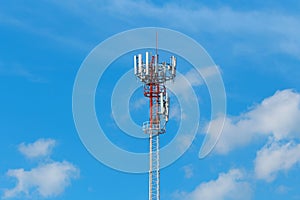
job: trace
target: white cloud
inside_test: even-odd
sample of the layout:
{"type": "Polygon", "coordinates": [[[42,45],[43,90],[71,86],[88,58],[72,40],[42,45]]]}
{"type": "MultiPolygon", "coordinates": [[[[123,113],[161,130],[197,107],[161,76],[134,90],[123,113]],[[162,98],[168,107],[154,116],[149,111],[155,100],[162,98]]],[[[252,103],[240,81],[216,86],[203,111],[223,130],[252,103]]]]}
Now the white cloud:
{"type": "Polygon", "coordinates": [[[193,68],[191,69],[181,76],[176,77],[176,81],[172,84],[170,84],[170,86],[174,86],[177,90],[178,91],[184,92],[189,85],[190,84],[192,86],[199,86],[204,84],[204,80],[202,79],[206,79],[214,76],[215,75],[219,74],[220,72],[219,68],[216,66],[212,66],[208,67],[204,67],[199,69],[199,71],[193,68]],[[189,83],[189,84],[187,84],[187,80],[189,83]]]}
{"type": "Polygon", "coordinates": [[[176,136],[177,137],[175,141],[176,147],[177,149],[176,150],[180,152],[184,152],[192,143],[194,139],[194,135],[191,131],[190,133],[188,132],[184,132],[186,133],[176,136]]]}
{"type": "Polygon", "coordinates": [[[7,173],[8,176],[13,177],[17,179],[17,183],[14,188],[5,190],[3,198],[10,198],[17,197],[24,194],[27,196],[30,196],[36,194],[40,195],[42,197],[47,197],[56,196],[62,193],[65,189],[70,183],[71,179],[78,177],[79,171],[75,166],[68,162],[64,161],[65,162],[54,162],[41,165],[26,172],[23,168],[10,170],[7,173]]]}
{"type": "Polygon", "coordinates": [[[44,83],[48,81],[43,77],[36,73],[34,73],[30,70],[26,69],[29,67],[26,67],[19,63],[13,62],[9,62],[1,60],[0,61],[0,73],[1,75],[10,76],[15,76],[26,79],[27,80],[31,82],[40,83],[44,83]]]}
{"type": "MultiPolygon", "coordinates": [[[[0,17],[0,23],[9,25],[17,28],[21,30],[35,35],[44,37],[60,44],[67,45],[73,48],[89,50],[91,47],[91,45],[81,39],[76,38],[72,35],[63,35],[61,31],[59,35],[55,30],[55,23],[56,19],[52,17],[48,18],[49,14],[52,15],[50,11],[49,13],[46,9],[50,6],[46,4],[38,10],[30,7],[25,4],[19,4],[19,6],[24,8],[21,10],[25,10],[29,11],[27,18],[21,17],[22,13],[20,16],[13,14],[13,12],[1,12],[0,17]],[[38,21],[42,19],[45,22],[42,26],[38,21]],[[40,19],[36,22],[37,17],[40,19]]],[[[75,4],[75,3],[66,5],[65,4],[65,8],[69,7],[69,10],[75,9],[70,7],[75,4]]],[[[54,1],[50,3],[55,3],[54,1]]],[[[84,6],[80,5],[82,9],[82,7],[84,6]]],[[[96,22],[94,25],[96,26],[96,22]]]]}
{"type": "Polygon", "coordinates": [[[197,200],[201,199],[212,200],[244,200],[251,199],[252,191],[249,183],[245,180],[245,176],[241,170],[237,169],[233,169],[226,173],[220,173],[217,179],[208,182],[202,183],[196,187],[196,189],[189,193],[181,192],[176,195],[178,199],[191,200],[197,200]]]}
{"type": "Polygon", "coordinates": [[[286,14],[279,11],[261,10],[239,10],[233,9],[228,6],[220,6],[217,8],[210,8],[198,3],[191,6],[188,4],[181,4],[170,2],[160,5],[156,5],[148,1],[121,0],[114,0],[104,5],[109,12],[121,17],[129,23],[136,22],[136,17],[154,20],[171,27],[197,32],[201,30],[202,33],[207,32],[215,34],[220,34],[237,35],[246,39],[244,44],[234,43],[236,52],[250,52],[255,53],[253,46],[259,46],[263,45],[267,48],[260,48],[270,52],[283,52],[295,56],[299,58],[300,46],[300,40],[298,36],[300,33],[300,24],[299,15],[286,14]],[[265,42],[260,43],[253,43],[250,38],[259,38],[265,42]],[[169,16],[167,21],[160,16],[169,16]]]}
{"type": "MultiPolygon", "coordinates": [[[[61,7],[72,16],[74,16],[86,25],[93,28],[96,32],[102,30],[102,26],[99,26],[99,21],[103,21],[103,16],[107,16],[121,20],[130,26],[136,27],[136,25],[142,26],[149,25],[147,21],[155,22],[160,26],[164,26],[184,31],[199,33],[207,33],[221,35],[229,35],[238,36],[241,40],[233,42],[231,47],[225,46],[221,50],[232,48],[235,53],[262,53],[257,50],[262,49],[263,53],[276,52],[282,52],[300,58],[300,39],[298,36],[300,33],[300,25],[299,14],[285,13],[277,9],[265,9],[240,10],[231,8],[227,5],[209,8],[198,2],[190,3],[166,2],[162,4],[156,4],[150,1],[118,0],[104,1],[100,3],[98,1],[92,0],[87,4],[83,1],[72,1],[72,3],[63,1],[51,1],[57,8],[61,7]],[[264,42],[253,42],[253,39],[257,39],[264,42]],[[167,21],[166,18],[160,16],[167,16],[167,21]]],[[[23,19],[15,19],[11,16],[6,16],[2,14],[0,20],[36,34],[44,36],[64,44],[70,45],[76,47],[82,47],[79,49],[91,49],[89,45],[69,35],[65,37],[43,29],[39,27],[32,26],[32,22],[28,22],[23,19]]]]}
{"type": "Polygon", "coordinates": [[[8,177],[16,179],[16,183],[14,187],[10,189],[4,189],[3,198],[26,197],[31,198],[35,197],[44,198],[57,196],[64,192],[65,188],[70,185],[72,179],[79,177],[79,169],[71,163],[66,161],[60,162],[49,159],[50,154],[52,153],[52,149],[55,145],[56,141],[52,139],[40,139],[32,143],[27,144],[23,143],[19,145],[19,150],[25,157],[32,158],[43,158],[37,161],[40,163],[36,166],[26,171],[24,168],[14,169],[9,169],[6,174],[8,177]]]}
{"type": "Polygon", "coordinates": [[[284,185],[281,185],[276,188],[276,192],[280,194],[284,194],[288,193],[291,188],[288,187],[284,185]]]}
{"type": "Polygon", "coordinates": [[[56,143],[55,140],[51,139],[40,139],[32,143],[27,144],[23,143],[19,145],[19,151],[24,155],[29,158],[45,157],[50,155],[52,152],[52,150],[56,143]]]}
{"type": "Polygon", "coordinates": [[[202,85],[204,83],[203,80],[197,70],[192,68],[187,72],[184,74],[177,74],[176,79],[176,81],[171,83],[167,83],[169,89],[170,89],[174,92],[176,96],[181,96],[185,101],[189,101],[190,99],[190,92],[189,88],[195,86],[195,87],[198,86],[202,85]]]}
{"type": "Polygon", "coordinates": [[[272,140],[260,150],[257,152],[257,156],[255,160],[255,173],[257,178],[266,180],[267,181],[273,181],[278,173],[278,172],[282,171],[286,171],[293,167],[296,164],[300,162],[300,144],[296,144],[292,141],[285,143],[272,140]]]}
{"type": "MultiPolygon", "coordinates": [[[[222,154],[225,154],[237,147],[246,145],[251,142],[255,137],[272,135],[276,140],[294,138],[300,138],[300,126],[299,122],[300,116],[300,94],[290,90],[284,90],[282,91],[278,91],[272,96],[265,99],[259,104],[254,107],[247,112],[235,117],[227,117],[225,122],[223,131],[215,148],[215,152],[222,154]]],[[[220,119],[216,119],[211,122],[210,126],[214,126],[219,123],[220,119]]],[[[216,135],[213,131],[215,129],[211,129],[210,135],[216,135]]]]}
{"type": "Polygon", "coordinates": [[[253,110],[248,113],[248,118],[252,120],[253,129],[257,131],[257,132],[261,132],[267,134],[272,133],[276,139],[282,139],[288,137],[299,137],[300,135],[299,116],[300,118],[300,94],[290,90],[277,91],[273,96],[272,96],[263,100],[263,102],[253,110]]]}
{"type": "MultiPolygon", "coordinates": [[[[193,69],[189,70],[185,75],[185,78],[189,81],[192,86],[198,86],[203,84],[203,80],[197,71],[198,70],[193,69]]],[[[205,73],[207,68],[203,68],[203,70],[201,70],[201,72],[204,76],[205,75],[207,74],[205,73]]]]}
{"type": "Polygon", "coordinates": [[[135,100],[132,105],[133,109],[137,110],[141,108],[142,108],[142,107],[147,105],[147,98],[140,98],[136,100],[135,100]]]}
{"type": "Polygon", "coordinates": [[[169,118],[178,121],[176,122],[180,122],[180,120],[182,120],[186,118],[186,117],[184,113],[180,113],[183,111],[181,111],[181,107],[177,104],[172,103],[171,106],[170,111],[169,118]]]}
{"type": "Polygon", "coordinates": [[[207,79],[214,76],[219,74],[220,72],[221,74],[221,71],[219,67],[215,65],[215,66],[204,67],[199,69],[199,71],[201,75],[204,79],[207,79]]]}
{"type": "Polygon", "coordinates": [[[189,178],[193,177],[194,173],[194,170],[192,165],[187,165],[183,167],[184,174],[185,178],[189,179],[189,178]]]}

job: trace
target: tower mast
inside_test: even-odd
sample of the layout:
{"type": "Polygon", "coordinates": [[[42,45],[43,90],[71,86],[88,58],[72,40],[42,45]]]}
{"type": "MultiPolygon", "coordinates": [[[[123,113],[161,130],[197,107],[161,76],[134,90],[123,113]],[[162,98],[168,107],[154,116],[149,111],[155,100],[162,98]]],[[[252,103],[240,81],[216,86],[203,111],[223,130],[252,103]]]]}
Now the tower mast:
{"type": "Polygon", "coordinates": [[[144,96],[149,98],[149,121],[143,122],[143,131],[149,135],[149,200],[160,200],[160,182],[159,139],[160,134],[166,133],[166,123],[168,122],[169,114],[169,99],[167,91],[165,85],[166,82],[175,78],[176,74],[176,58],[173,56],[170,57],[170,63],[165,62],[159,63],[158,48],[158,38],[156,32],[156,48],[155,55],[151,56],[152,55],[148,52],[145,53],[145,62],[142,58],[142,54],[134,55],[134,73],[140,80],[144,85],[144,96]]]}

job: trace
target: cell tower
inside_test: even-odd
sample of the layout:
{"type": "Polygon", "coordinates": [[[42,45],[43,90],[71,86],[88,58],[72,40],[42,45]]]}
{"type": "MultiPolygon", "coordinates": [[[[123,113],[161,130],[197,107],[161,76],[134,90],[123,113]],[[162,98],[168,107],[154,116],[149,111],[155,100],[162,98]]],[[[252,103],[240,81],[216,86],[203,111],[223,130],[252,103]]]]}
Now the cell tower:
{"type": "Polygon", "coordinates": [[[173,56],[170,57],[170,63],[165,62],[159,63],[159,57],[157,51],[157,39],[156,41],[156,50],[155,55],[151,55],[151,53],[147,52],[145,54],[145,59],[143,62],[142,54],[134,55],[134,73],[140,80],[144,85],[144,96],[148,98],[150,102],[150,106],[149,121],[144,122],[142,127],[144,132],[149,135],[150,149],[149,156],[150,154],[149,161],[150,166],[149,169],[149,200],[160,200],[160,178],[159,145],[159,135],[166,132],[166,123],[168,122],[169,114],[169,97],[165,85],[166,82],[175,78],[176,74],[176,58],[173,56]]]}

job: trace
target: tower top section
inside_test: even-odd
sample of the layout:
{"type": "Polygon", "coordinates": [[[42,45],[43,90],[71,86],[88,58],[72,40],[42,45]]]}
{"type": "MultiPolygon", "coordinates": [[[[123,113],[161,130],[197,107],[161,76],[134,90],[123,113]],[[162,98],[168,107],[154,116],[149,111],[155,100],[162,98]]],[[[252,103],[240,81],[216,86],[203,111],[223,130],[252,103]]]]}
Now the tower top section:
{"type": "Polygon", "coordinates": [[[148,52],[146,52],[145,55],[145,59],[143,59],[142,54],[135,55],[134,58],[134,73],[140,80],[142,82],[146,84],[154,83],[155,84],[163,84],[167,81],[174,79],[176,75],[176,60],[175,56],[171,56],[170,59],[169,63],[165,62],[159,63],[159,58],[158,54],[152,55],[148,52]]]}

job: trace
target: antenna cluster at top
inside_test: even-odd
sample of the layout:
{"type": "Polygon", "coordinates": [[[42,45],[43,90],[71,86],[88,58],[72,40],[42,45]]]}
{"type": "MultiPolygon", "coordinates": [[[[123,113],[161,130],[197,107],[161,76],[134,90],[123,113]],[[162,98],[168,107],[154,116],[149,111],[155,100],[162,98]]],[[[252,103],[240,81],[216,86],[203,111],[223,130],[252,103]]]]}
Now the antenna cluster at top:
{"type": "Polygon", "coordinates": [[[145,55],[145,59],[143,60],[142,54],[135,55],[134,58],[134,73],[140,80],[146,84],[149,83],[165,83],[166,81],[174,79],[176,75],[176,60],[175,56],[171,56],[170,59],[169,63],[165,62],[159,63],[159,58],[157,53],[153,57],[150,52],[146,52],[145,55]]]}

